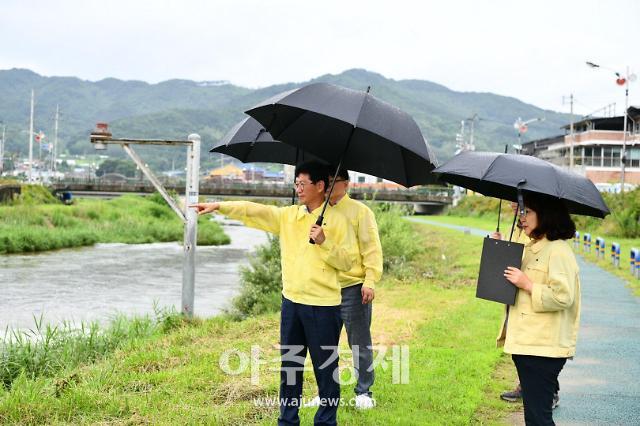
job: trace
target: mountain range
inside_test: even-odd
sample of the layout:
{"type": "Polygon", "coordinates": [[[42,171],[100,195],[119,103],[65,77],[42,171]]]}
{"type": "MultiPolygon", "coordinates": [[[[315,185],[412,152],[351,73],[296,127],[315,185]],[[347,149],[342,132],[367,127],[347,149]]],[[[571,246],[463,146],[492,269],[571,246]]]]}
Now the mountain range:
{"type": "MultiPolygon", "coordinates": [[[[525,135],[527,140],[562,134],[561,126],[569,122],[569,115],[539,108],[514,98],[489,93],[453,91],[442,85],[423,80],[394,80],[364,69],[351,69],[336,75],[326,74],[307,82],[282,84],[256,89],[250,89],[219,81],[200,82],[187,80],[170,80],[154,84],[138,81],[127,81],[109,78],[94,82],[72,77],[47,77],[25,69],[0,70],[0,122],[6,124],[6,151],[26,155],[31,90],[35,90],[35,131],[42,131],[52,140],[56,105],[60,107],[59,133],[60,151],[72,154],[94,153],[88,136],[97,121],[107,121],[115,137],[150,138],[184,138],[191,133],[199,133],[203,140],[203,149],[211,145],[238,121],[245,117],[243,111],[277,93],[313,82],[327,82],[361,90],[371,86],[371,94],[401,108],[413,116],[441,161],[450,158],[456,150],[456,133],[460,132],[462,120],[466,120],[467,141],[471,120],[474,116],[474,140],[477,150],[503,151],[505,145],[517,144],[517,131],[512,127],[517,118],[528,119],[544,116],[544,121],[533,123],[525,135]]],[[[164,169],[170,168],[171,159],[184,160],[184,152],[167,153],[167,147],[146,149],[149,163],[164,169]]],[[[209,153],[203,152],[203,166],[214,166],[220,158],[209,153]]],[[[123,156],[122,150],[111,147],[108,155],[123,156]]]]}

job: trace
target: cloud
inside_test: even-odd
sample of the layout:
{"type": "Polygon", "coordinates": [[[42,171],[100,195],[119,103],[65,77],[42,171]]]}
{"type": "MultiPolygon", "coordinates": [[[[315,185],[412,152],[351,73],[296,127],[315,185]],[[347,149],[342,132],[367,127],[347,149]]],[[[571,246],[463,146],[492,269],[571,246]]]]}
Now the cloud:
{"type": "MultiPolygon", "coordinates": [[[[607,73],[586,68],[583,61],[590,60],[619,68],[630,65],[640,73],[635,52],[640,30],[634,21],[640,14],[640,4],[631,0],[607,2],[592,0],[517,2],[501,0],[492,2],[464,1],[439,2],[425,1],[295,1],[291,0],[147,1],[31,1],[5,0],[0,18],[0,43],[3,67],[26,67],[46,75],[72,75],[91,80],[112,77],[156,82],[173,78],[201,80],[229,80],[240,85],[255,87],[291,81],[303,81],[329,72],[336,73],[354,67],[370,69],[395,79],[412,78],[431,80],[458,90],[492,92],[515,97],[551,109],[561,109],[561,97],[572,92],[587,105],[598,107],[616,100],[621,111],[624,98],[607,73]]],[[[640,104],[640,86],[631,90],[632,101],[640,104]]]]}

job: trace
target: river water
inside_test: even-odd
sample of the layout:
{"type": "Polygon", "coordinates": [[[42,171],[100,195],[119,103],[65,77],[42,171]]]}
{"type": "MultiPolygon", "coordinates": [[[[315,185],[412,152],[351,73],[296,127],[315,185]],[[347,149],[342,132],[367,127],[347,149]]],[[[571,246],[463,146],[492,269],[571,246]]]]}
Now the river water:
{"type": "MultiPolygon", "coordinates": [[[[105,321],[118,312],[126,315],[152,313],[154,301],[161,307],[173,306],[180,311],[183,249],[181,243],[155,243],[151,244],[99,244],[89,247],[34,254],[0,256],[0,338],[6,328],[32,328],[35,316],[43,315],[45,322],[58,323],[64,320],[79,321],[105,321]]],[[[224,230],[231,238],[231,245],[198,247],[196,253],[195,316],[206,317],[221,312],[239,290],[239,266],[247,263],[247,253],[268,240],[264,232],[240,226],[223,226],[224,230]]]]}

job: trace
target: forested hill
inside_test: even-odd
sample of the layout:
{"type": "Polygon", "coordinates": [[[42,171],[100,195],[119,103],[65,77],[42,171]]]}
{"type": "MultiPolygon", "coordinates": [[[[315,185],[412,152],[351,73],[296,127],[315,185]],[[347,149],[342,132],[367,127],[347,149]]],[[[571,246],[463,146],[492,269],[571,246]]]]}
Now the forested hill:
{"type": "MultiPolygon", "coordinates": [[[[94,82],[71,77],[45,77],[24,69],[0,70],[0,120],[7,125],[7,151],[25,153],[27,149],[27,135],[30,94],[32,87],[36,92],[35,129],[52,137],[56,104],[60,106],[61,114],[59,136],[63,149],[58,151],[76,154],[93,152],[87,136],[97,121],[109,122],[115,135],[133,137],[154,137],[181,138],[192,132],[200,133],[207,147],[220,137],[236,122],[244,117],[243,111],[271,95],[309,82],[281,84],[254,90],[233,85],[226,82],[200,82],[185,80],[170,80],[154,84],[137,81],[126,81],[110,78],[94,82]]],[[[541,109],[513,98],[487,93],[457,92],[435,83],[422,80],[393,80],[376,73],[360,69],[351,69],[337,75],[324,75],[312,80],[328,82],[363,90],[369,85],[374,95],[403,109],[413,116],[441,160],[448,158],[455,152],[455,135],[460,129],[460,121],[478,115],[475,124],[475,142],[478,150],[502,151],[505,144],[516,144],[516,132],[512,124],[519,117],[526,119],[545,116],[545,121],[535,123],[526,134],[527,139],[544,137],[561,133],[560,127],[569,121],[569,115],[541,109]]],[[[161,166],[166,164],[164,154],[152,161],[161,166]]],[[[119,150],[110,149],[109,154],[122,155],[119,150]]],[[[204,153],[203,160],[211,156],[204,153]]]]}

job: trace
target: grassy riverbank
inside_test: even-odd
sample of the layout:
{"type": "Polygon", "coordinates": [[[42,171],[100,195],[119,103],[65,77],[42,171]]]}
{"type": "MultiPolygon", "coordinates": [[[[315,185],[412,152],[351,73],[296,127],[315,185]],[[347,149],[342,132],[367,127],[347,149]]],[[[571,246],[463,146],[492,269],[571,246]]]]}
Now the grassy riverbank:
{"type": "MultiPolygon", "coordinates": [[[[106,423],[131,424],[274,424],[278,406],[269,404],[269,399],[278,396],[278,314],[261,314],[242,321],[221,317],[180,323],[168,332],[134,340],[94,363],[66,369],[51,377],[19,377],[9,390],[0,389],[0,423],[30,424],[83,424],[106,423]],[[255,366],[257,383],[251,383],[251,364],[240,367],[238,352],[249,356],[252,345],[260,350],[259,358],[267,363],[255,366]],[[226,374],[220,366],[225,359],[230,359],[230,367],[238,374],[226,374]]],[[[501,306],[474,298],[481,238],[416,224],[413,235],[425,248],[413,261],[385,276],[377,288],[372,331],[383,362],[376,370],[376,384],[373,389],[379,407],[363,413],[347,406],[339,410],[339,421],[343,424],[459,424],[499,422],[518,406],[500,402],[498,393],[513,386],[515,373],[508,358],[493,346],[502,311],[501,306]],[[394,358],[407,359],[397,348],[408,347],[408,371],[394,369],[394,358]],[[404,371],[408,373],[408,384],[394,383],[404,371]]],[[[310,370],[306,375],[304,397],[312,397],[315,393],[313,374],[310,370]]],[[[312,423],[314,409],[302,409],[302,424],[312,423]]],[[[352,385],[343,385],[345,401],[352,397],[352,385]]],[[[351,361],[345,350],[340,364],[346,368],[351,361]]],[[[343,335],[342,346],[347,349],[343,335]]]]}
{"type": "MultiPolygon", "coordinates": [[[[0,205],[0,254],[43,251],[64,248],[85,246],[97,243],[142,243],[180,241],[183,239],[183,224],[158,193],[148,197],[129,195],[109,200],[77,199],[73,205],[67,206],[60,203],[44,188],[24,186],[20,198],[8,205],[0,205]]],[[[207,218],[199,219],[198,245],[212,245],[229,244],[229,239],[220,226],[207,218]]]]}

